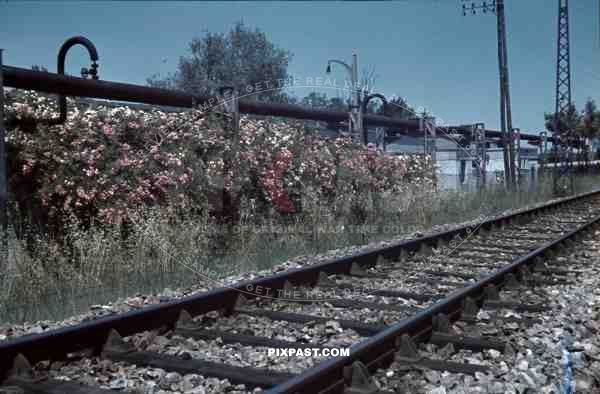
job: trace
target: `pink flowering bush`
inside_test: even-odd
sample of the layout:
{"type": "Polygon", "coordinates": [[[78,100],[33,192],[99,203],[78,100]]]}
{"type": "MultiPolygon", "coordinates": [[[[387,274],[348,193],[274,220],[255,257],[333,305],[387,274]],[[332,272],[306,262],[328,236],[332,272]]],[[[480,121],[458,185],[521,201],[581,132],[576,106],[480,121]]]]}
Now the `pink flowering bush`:
{"type": "Polygon", "coordinates": [[[196,212],[213,214],[219,211],[223,188],[231,195],[234,210],[238,210],[242,201],[251,201],[257,213],[256,220],[278,214],[271,200],[283,197],[274,195],[279,181],[287,194],[308,206],[307,202],[329,205],[347,201],[351,205],[360,205],[360,200],[384,193],[400,193],[412,184],[431,186],[435,179],[435,173],[429,158],[412,155],[396,156],[358,145],[346,139],[331,140],[305,133],[301,121],[268,121],[244,116],[241,120],[239,134],[233,139],[226,121],[213,114],[200,115],[198,111],[167,112],[134,110],[127,107],[83,109],[70,101],[66,124],[50,126],[30,119],[50,119],[58,116],[56,102],[33,92],[14,91],[9,94],[5,110],[8,119],[16,119],[15,126],[8,129],[10,191],[22,211],[35,210],[40,221],[59,225],[64,218],[75,218],[82,223],[97,221],[104,224],[119,224],[126,220],[131,211],[146,205],[160,205],[174,212],[196,212]],[[286,160],[286,168],[277,168],[276,158],[286,160]],[[277,171],[283,171],[282,180],[272,177],[277,171]],[[225,157],[229,158],[231,166],[227,167],[225,157]]]}

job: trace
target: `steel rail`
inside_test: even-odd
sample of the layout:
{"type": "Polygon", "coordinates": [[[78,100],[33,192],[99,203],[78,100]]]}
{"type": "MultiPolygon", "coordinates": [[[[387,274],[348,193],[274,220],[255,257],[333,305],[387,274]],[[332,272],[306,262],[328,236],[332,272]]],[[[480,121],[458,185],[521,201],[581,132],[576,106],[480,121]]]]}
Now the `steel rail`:
{"type": "MultiPolygon", "coordinates": [[[[116,100],[174,107],[195,108],[201,105],[211,107],[218,105],[219,101],[217,97],[194,95],[178,91],[124,83],[87,79],[47,72],[30,70],[11,66],[2,66],[5,86],[21,89],[32,90],[62,95],[116,100]]],[[[338,122],[347,121],[349,113],[345,112],[308,108],[298,105],[275,103],[263,103],[242,98],[238,101],[240,113],[269,116],[275,116],[331,122],[338,122]]],[[[419,119],[404,120],[379,115],[367,114],[363,118],[366,126],[381,126],[398,128],[413,132],[419,130],[419,119]]],[[[522,139],[532,141],[540,141],[540,135],[521,134],[522,139]]],[[[470,130],[464,126],[457,126],[456,131],[461,134],[470,134],[470,130]]],[[[500,132],[489,130],[491,137],[502,137],[500,132]]],[[[443,129],[454,130],[453,128],[442,127],[443,129]]]]}
{"type": "MultiPolygon", "coordinates": [[[[140,332],[174,326],[180,313],[184,309],[193,316],[223,309],[233,310],[240,291],[247,299],[259,296],[246,291],[248,285],[252,285],[254,289],[260,287],[273,289],[273,293],[284,288],[286,282],[312,284],[318,282],[320,272],[328,274],[349,274],[354,263],[365,266],[374,265],[380,256],[387,259],[397,259],[403,251],[418,251],[422,245],[435,246],[439,240],[450,241],[455,237],[470,234],[482,228],[488,230],[495,226],[511,223],[515,219],[537,213],[541,213],[599,194],[600,190],[590,192],[541,205],[541,206],[483,221],[475,228],[465,226],[415,239],[400,241],[388,246],[322,262],[314,265],[291,270],[270,276],[239,283],[231,287],[223,287],[199,294],[125,313],[101,318],[35,335],[21,337],[0,342],[0,382],[11,368],[13,359],[19,354],[23,354],[32,364],[48,359],[57,360],[66,358],[68,354],[90,348],[99,353],[112,328],[124,337],[140,332]]],[[[361,358],[365,354],[371,354],[361,346],[361,358]]],[[[325,364],[329,368],[336,366],[330,362],[325,364]]],[[[379,346],[379,342],[368,341],[379,346]]],[[[378,335],[379,340],[384,337],[378,335]]]]}
{"type": "Polygon", "coordinates": [[[520,268],[533,263],[535,258],[544,256],[546,252],[550,251],[572,237],[600,223],[600,215],[580,227],[552,241],[525,255],[518,258],[508,265],[491,274],[471,285],[455,292],[414,316],[399,322],[394,325],[356,345],[347,357],[338,357],[324,362],[266,392],[266,394],[276,394],[317,393],[322,394],[343,393],[349,378],[345,377],[345,369],[351,367],[354,362],[360,361],[371,370],[383,366],[385,362],[391,360],[397,351],[397,340],[404,334],[409,334],[416,343],[426,341],[433,331],[433,318],[439,314],[446,314],[453,322],[461,317],[463,302],[469,297],[473,299],[481,306],[486,285],[502,286],[508,274],[517,274],[520,268]]]}

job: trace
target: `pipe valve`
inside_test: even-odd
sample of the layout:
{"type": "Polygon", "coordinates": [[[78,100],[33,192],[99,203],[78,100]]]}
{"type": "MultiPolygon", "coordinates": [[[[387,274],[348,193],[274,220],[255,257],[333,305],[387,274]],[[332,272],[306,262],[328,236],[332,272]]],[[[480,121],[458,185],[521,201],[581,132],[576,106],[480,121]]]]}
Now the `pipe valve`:
{"type": "Polygon", "coordinates": [[[91,76],[92,79],[97,80],[99,79],[98,74],[98,64],[94,61],[91,66],[90,69],[86,68],[85,67],[81,69],[81,76],[84,78],[88,78],[86,77],[91,76]]]}

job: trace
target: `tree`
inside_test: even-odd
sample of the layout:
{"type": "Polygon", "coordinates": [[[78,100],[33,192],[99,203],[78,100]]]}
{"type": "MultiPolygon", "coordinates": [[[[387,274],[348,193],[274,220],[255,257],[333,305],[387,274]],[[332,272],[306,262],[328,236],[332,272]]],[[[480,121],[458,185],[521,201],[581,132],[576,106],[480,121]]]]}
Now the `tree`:
{"type": "Polygon", "coordinates": [[[300,105],[306,106],[317,109],[325,109],[333,111],[349,111],[349,105],[347,101],[341,97],[333,97],[329,98],[326,93],[311,92],[300,101],[300,105]]]}
{"type": "Polygon", "coordinates": [[[311,92],[301,100],[301,105],[313,108],[324,109],[328,107],[329,103],[329,100],[326,93],[311,92]]]}
{"type": "MultiPolygon", "coordinates": [[[[299,104],[305,106],[316,109],[320,109],[343,112],[349,110],[349,104],[341,97],[333,97],[329,98],[326,93],[311,92],[301,100],[299,104]]],[[[326,123],[325,125],[328,129],[335,130],[341,127],[339,123],[326,123]]],[[[314,129],[319,122],[305,121],[305,123],[309,125],[309,129],[314,129]]]]}
{"type": "Polygon", "coordinates": [[[579,132],[579,129],[582,119],[574,104],[571,104],[566,112],[561,112],[558,117],[558,123],[556,124],[555,113],[545,114],[546,128],[553,133],[558,132],[561,138],[567,139],[577,137],[579,132]]]}
{"type": "Polygon", "coordinates": [[[292,55],[289,51],[281,49],[268,40],[265,34],[258,29],[252,30],[239,21],[227,34],[207,32],[204,37],[193,39],[189,45],[190,55],[181,57],[176,72],[165,78],[154,75],[147,80],[149,84],[156,87],[176,89],[199,95],[215,95],[222,86],[234,86],[241,96],[246,95],[250,98],[265,101],[288,102],[287,95],[283,92],[284,82],[289,79],[287,68],[292,55]]]}
{"type": "MultiPolygon", "coordinates": [[[[414,109],[408,105],[405,99],[401,97],[394,97],[388,101],[388,105],[385,112],[385,115],[393,118],[402,119],[408,119],[413,118],[417,116],[414,109]]],[[[380,113],[383,114],[383,108],[381,108],[380,113]]]]}
{"type": "MultiPolygon", "coordinates": [[[[575,141],[574,140],[577,136],[579,132],[579,128],[581,121],[581,117],[574,104],[570,104],[567,111],[559,113],[557,118],[553,113],[549,114],[545,114],[546,126],[547,130],[551,132],[553,135],[557,135],[565,146],[568,152],[570,152],[571,148],[575,141]]],[[[561,149],[560,147],[555,145],[557,149],[561,149]]],[[[556,156],[554,160],[559,160],[556,156]]]]}
{"type": "Polygon", "coordinates": [[[589,97],[584,106],[584,110],[582,112],[582,119],[579,131],[582,137],[585,138],[585,143],[583,146],[583,153],[586,160],[589,158],[589,152],[591,143],[593,139],[598,137],[600,133],[600,112],[598,112],[595,102],[589,97]]]}
{"type": "MultiPolygon", "coordinates": [[[[589,148],[587,142],[600,136],[600,114],[593,99],[588,98],[581,113],[577,111],[574,105],[571,105],[566,113],[560,113],[558,120],[558,128],[560,137],[571,145],[584,143],[579,147],[581,152],[587,158],[586,152],[589,148]]],[[[555,132],[555,115],[546,113],[545,116],[546,124],[546,128],[553,133],[555,132]]]]}
{"type": "Polygon", "coordinates": [[[343,98],[339,97],[333,97],[329,99],[328,109],[336,111],[348,111],[349,105],[343,98]]]}
{"type": "MultiPolygon", "coordinates": [[[[374,93],[374,88],[376,80],[378,76],[375,73],[375,66],[371,66],[363,69],[361,78],[359,82],[360,83],[359,88],[361,91],[361,101],[365,100],[370,94],[374,93]]],[[[376,113],[378,110],[380,105],[378,100],[373,100],[369,102],[366,113],[376,113]]]]}
{"type": "Polygon", "coordinates": [[[584,107],[581,125],[580,127],[580,131],[583,137],[591,139],[597,137],[600,132],[600,112],[597,111],[597,107],[594,100],[588,98],[584,107]]]}

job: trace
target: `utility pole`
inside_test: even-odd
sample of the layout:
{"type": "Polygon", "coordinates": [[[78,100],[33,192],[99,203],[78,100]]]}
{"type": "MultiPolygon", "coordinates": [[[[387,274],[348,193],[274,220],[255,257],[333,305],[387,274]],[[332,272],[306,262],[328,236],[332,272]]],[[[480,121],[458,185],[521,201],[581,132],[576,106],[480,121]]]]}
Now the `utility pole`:
{"type": "Polygon", "coordinates": [[[463,16],[470,12],[475,15],[477,10],[481,10],[484,13],[490,12],[496,14],[497,24],[498,59],[499,69],[500,101],[500,110],[501,130],[503,137],[503,148],[505,180],[506,186],[512,189],[516,189],[516,186],[514,142],[509,84],[508,60],[506,32],[506,23],[504,9],[504,0],[493,0],[490,2],[485,1],[478,5],[473,3],[469,6],[463,4],[463,16]]]}
{"type": "Polygon", "coordinates": [[[562,184],[567,176],[569,160],[568,153],[568,137],[570,137],[572,130],[564,129],[569,127],[568,120],[562,127],[560,119],[562,115],[566,121],[566,117],[571,107],[571,76],[570,59],[569,26],[568,0],[558,0],[558,24],[557,47],[556,80],[554,126],[553,138],[554,136],[553,150],[555,159],[554,178],[554,194],[562,194],[565,188],[562,184]]]}
{"type": "Polygon", "coordinates": [[[515,146],[515,152],[514,156],[515,158],[514,162],[516,163],[515,180],[518,186],[520,184],[519,179],[520,181],[521,169],[521,133],[519,128],[514,128],[512,134],[513,138],[515,142],[513,145],[515,146]]]}
{"type": "Polygon", "coordinates": [[[502,58],[500,75],[503,85],[501,91],[501,96],[503,93],[505,100],[505,105],[504,110],[506,113],[506,129],[505,134],[508,138],[510,172],[509,176],[510,184],[514,191],[517,186],[517,178],[515,168],[515,138],[512,123],[512,119],[510,91],[507,48],[506,27],[504,8],[504,0],[496,0],[496,10],[498,30],[499,51],[500,49],[500,41],[502,46],[502,58]]]}

